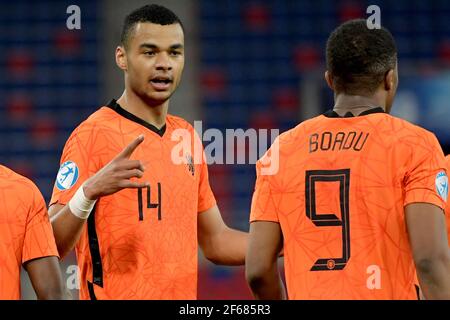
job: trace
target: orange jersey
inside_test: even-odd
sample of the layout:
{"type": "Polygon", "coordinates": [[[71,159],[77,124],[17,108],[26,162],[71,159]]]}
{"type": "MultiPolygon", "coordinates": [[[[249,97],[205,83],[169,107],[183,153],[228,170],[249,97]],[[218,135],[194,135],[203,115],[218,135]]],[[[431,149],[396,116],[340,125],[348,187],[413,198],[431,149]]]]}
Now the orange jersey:
{"type": "MultiPolygon", "coordinates": [[[[172,138],[180,130],[188,133],[193,142],[199,140],[191,126],[181,118],[168,115],[165,126],[160,130],[131,114],[112,101],[109,105],[101,108],[80,125],[72,134],[65,146],[61,160],[61,167],[55,184],[51,203],[67,204],[82,183],[113,159],[132,141],[142,133],[146,138],[130,158],[142,161],[146,168],[142,181],[148,181],[151,187],[143,189],[124,189],[112,195],[100,198],[90,216],[76,247],[77,258],[80,271],[80,299],[195,299],[197,295],[197,262],[198,254],[197,231],[197,214],[214,206],[215,200],[210,188],[206,163],[203,158],[195,163],[192,152],[186,155],[187,161],[177,164],[173,161],[173,153],[179,142],[172,138]]],[[[203,154],[200,141],[200,154],[203,154]]]]}
{"type": "MultiPolygon", "coordinates": [[[[447,205],[445,215],[446,213],[446,221],[447,227],[448,233],[447,231],[449,245],[450,247],[450,202],[448,202],[447,205]]],[[[446,157],[447,167],[447,173],[450,174],[450,155],[446,157]]]]}
{"type": "MultiPolygon", "coordinates": [[[[417,299],[415,284],[415,269],[405,224],[404,207],[409,204],[421,202],[434,204],[444,209],[446,196],[438,188],[438,182],[445,177],[445,167],[444,156],[435,136],[423,129],[387,114],[379,107],[355,117],[341,118],[333,111],[305,122],[280,136],[278,140],[279,154],[279,171],[272,175],[263,175],[265,157],[257,163],[257,180],[252,202],[251,221],[270,221],[280,223],[283,235],[286,278],[289,299],[417,299]]],[[[276,149],[272,146],[267,156],[276,149]]]]}
{"type": "Polygon", "coordinates": [[[50,256],[58,256],[58,254],[51,225],[48,216],[45,202],[38,188],[29,180],[17,174],[5,167],[0,166],[0,300],[13,299],[20,299],[21,295],[20,288],[20,278],[21,266],[26,262],[35,259],[50,256]]]}

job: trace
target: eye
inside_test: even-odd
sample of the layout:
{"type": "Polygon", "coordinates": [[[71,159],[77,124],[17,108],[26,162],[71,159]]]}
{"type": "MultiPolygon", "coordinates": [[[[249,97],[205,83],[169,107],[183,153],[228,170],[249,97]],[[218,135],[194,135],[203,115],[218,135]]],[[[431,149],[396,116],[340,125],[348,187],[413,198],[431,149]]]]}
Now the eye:
{"type": "Polygon", "coordinates": [[[155,54],[155,52],[153,51],[145,51],[144,54],[150,56],[154,56],[155,54]]]}
{"type": "Polygon", "coordinates": [[[180,51],[173,51],[169,54],[173,56],[177,56],[181,55],[181,52],[180,51]]]}

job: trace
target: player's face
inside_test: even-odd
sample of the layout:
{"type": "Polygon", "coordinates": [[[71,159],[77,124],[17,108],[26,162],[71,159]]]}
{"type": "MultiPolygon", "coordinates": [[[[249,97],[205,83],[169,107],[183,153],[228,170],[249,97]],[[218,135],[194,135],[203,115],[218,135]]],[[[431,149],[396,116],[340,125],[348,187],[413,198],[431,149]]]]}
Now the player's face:
{"type": "Polygon", "coordinates": [[[395,96],[398,86],[398,66],[396,63],[396,66],[392,73],[392,75],[388,75],[386,80],[385,81],[392,83],[389,90],[388,91],[386,99],[386,112],[389,113],[391,112],[395,96]]]}
{"type": "Polygon", "coordinates": [[[130,38],[127,50],[126,51],[128,84],[135,93],[148,103],[152,105],[160,105],[169,99],[176,89],[180,81],[184,65],[184,36],[181,24],[161,25],[150,23],[138,23],[130,38]]]}

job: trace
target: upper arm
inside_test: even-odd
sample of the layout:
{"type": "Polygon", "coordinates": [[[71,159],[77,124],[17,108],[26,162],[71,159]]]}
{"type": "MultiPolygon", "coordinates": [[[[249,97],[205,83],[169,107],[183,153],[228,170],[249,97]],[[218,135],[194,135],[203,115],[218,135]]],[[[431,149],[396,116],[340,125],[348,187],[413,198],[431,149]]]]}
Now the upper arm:
{"type": "Polygon", "coordinates": [[[36,186],[32,184],[32,193],[33,201],[29,209],[26,224],[25,236],[24,237],[22,249],[22,263],[38,258],[48,256],[58,256],[58,252],[56,246],[52,227],[50,223],[48,214],[45,202],[40,192],[36,186]]]}
{"type": "Polygon", "coordinates": [[[411,146],[412,142],[410,140],[408,147],[410,148],[407,160],[405,175],[403,178],[403,186],[405,194],[404,199],[404,206],[416,203],[424,203],[433,204],[443,209],[445,208],[448,194],[448,179],[446,173],[446,165],[444,155],[438,141],[435,136],[430,133],[420,131],[422,139],[414,141],[414,150],[411,146]]]}
{"type": "Polygon", "coordinates": [[[248,238],[248,233],[233,229],[227,226],[223,220],[217,205],[199,214],[198,219],[198,242],[206,258],[215,264],[228,265],[243,265],[245,262],[245,256],[247,248],[248,238]]]}
{"type": "Polygon", "coordinates": [[[411,155],[408,159],[407,171],[404,180],[404,190],[405,194],[404,201],[407,227],[412,251],[416,265],[422,261],[426,262],[440,256],[448,254],[448,245],[444,209],[446,204],[448,189],[448,179],[446,173],[446,162],[441,148],[435,136],[430,133],[421,134],[421,140],[418,140],[411,155]]]}
{"type": "Polygon", "coordinates": [[[281,228],[279,223],[266,221],[255,221],[250,224],[249,242],[246,260],[246,269],[248,273],[253,273],[260,274],[265,272],[275,264],[279,255],[283,248],[283,238],[281,228]]]}
{"type": "Polygon", "coordinates": [[[205,212],[213,209],[213,211],[217,210],[218,211],[215,198],[210,186],[209,180],[208,167],[206,161],[205,163],[204,154],[202,154],[203,158],[201,163],[198,167],[200,171],[199,175],[198,194],[198,199],[197,212],[205,212]]]}
{"type": "MultiPolygon", "coordinates": [[[[95,174],[101,167],[101,154],[96,151],[102,149],[106,140],[102,138],[100,130],[96,129],[94,125],[85,122],[74,130],[65,145],[60,160],[60,167],[57,173],[50,202],[50,207],[56,204],[60,204],[64,205],[68,203],[82,184],[91,176],[95,174]]],[[[61,207],[55,209],[49,210],[50,217],[59,211],[61,207]]]]}
{"type": "Polygon", "coordinates": [[[31,260],[24,263],[24,267],[28,273],[31,282],[36,293],[38,299],[64,299],[64,287],[59,265],[58,258],[54,256],[49,257],[43,257],[31,260]]]}
{"type": "Polygon", "coordinates": [[[416,264],[433,260],[449,254],[445,217],[443,210],[435,205],[424,203],[413,203],[405,207],[406,221],[410,243],[414,259],[416,264]]]}
{"type": "Polygon", "coordinates": [[[246,270],[247,276],[256,275],[260,275],[274,266],[283,249],[283,238],[278,216],[279,209],[278,205],[283,190],[279,189],[275,193],[272,187],[273,179],[277,177],[268,175],[262,173],[264,166],[263,162],[259,160],[256,165],[256,170],[257,178],[255,184],[255,188],[252,199],[250,217],[250,223],[249,242],[246,259],[246,270]]]}
{"type": "Polygon", "coordinates": [[[220,212],[217,205],[214,205],[213,207],[198,214],[198,237],[199,243],[202,248],[208,243],[211,238],[221,233],[227,227],[223,220],[220,212]]]}

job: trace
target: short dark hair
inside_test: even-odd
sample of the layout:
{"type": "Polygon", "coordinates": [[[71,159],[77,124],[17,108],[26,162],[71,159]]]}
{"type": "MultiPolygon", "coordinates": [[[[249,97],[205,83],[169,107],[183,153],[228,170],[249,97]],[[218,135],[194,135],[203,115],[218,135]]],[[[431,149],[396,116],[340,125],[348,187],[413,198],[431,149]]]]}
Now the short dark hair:
{"type": "Polygon", "coordinates": [[[131,34],[134,28],[138,23],[145,22],[163,25],[179,24],[183,28],[182,22],[175,13],[165,7],[154,4],[146,5],[133,11],[125,18],[121,34],[121,44],[126,47],[128,43],[131,34]]]}
{"type": "Polygon", "coordinates": [[[382,82],[387,72],[396,67],[397,59],[397,51],[394,39],[392,35],[386,28],[374,29],[369,29],[365,20],[361,19],[347,21],[333,31],[328,39],[326,49],[327,70],[332,73],[336,91],[354,95],[361,94],[373,94],[382,82]]]}

